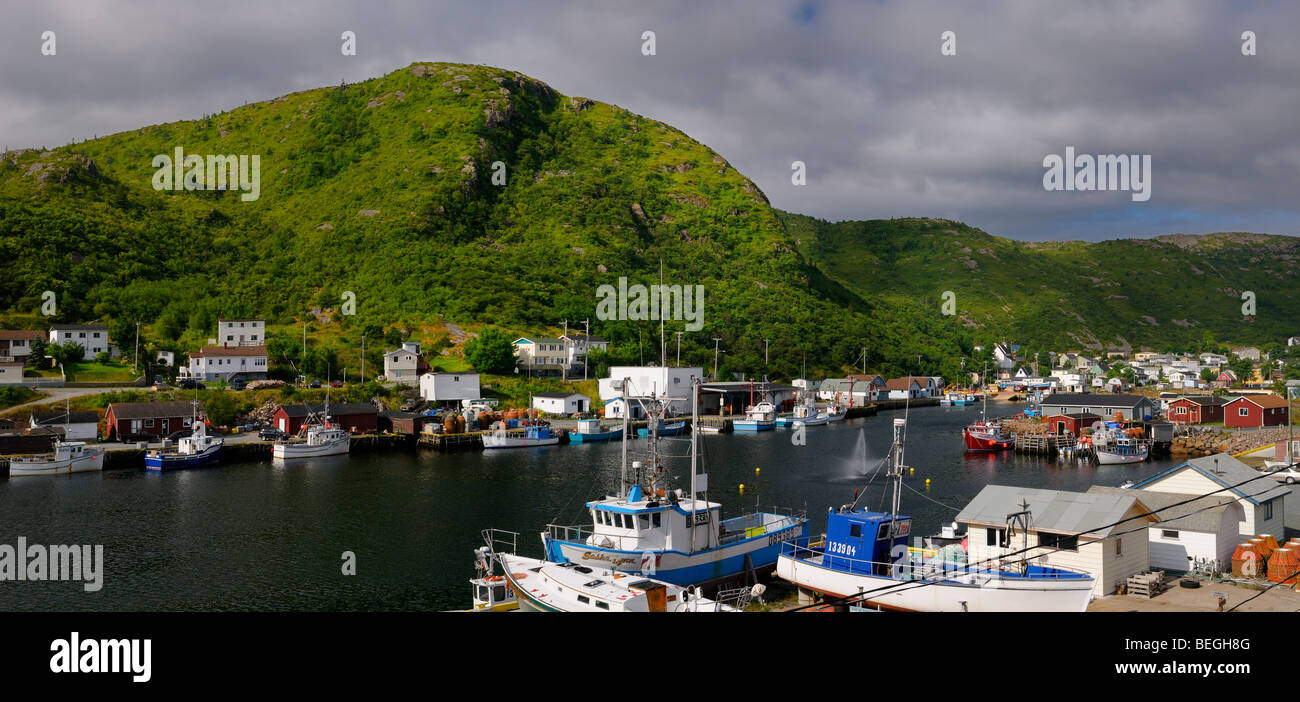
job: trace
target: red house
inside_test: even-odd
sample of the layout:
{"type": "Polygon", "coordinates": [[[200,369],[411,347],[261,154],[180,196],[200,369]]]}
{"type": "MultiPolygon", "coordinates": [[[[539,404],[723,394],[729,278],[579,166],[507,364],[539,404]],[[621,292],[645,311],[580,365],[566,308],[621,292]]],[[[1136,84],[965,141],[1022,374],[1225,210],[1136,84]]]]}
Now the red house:
{"type": "Polygon", "coordinates": [[[1223,398],[1211,396],[1183,396],[1169,403],[1167,417],[1169,421],[1178,424],[1198,424],[1224,421],[1224,407],[1227,401],[1223,398]]]}
{"type": "MultiPolygon", "coordinates": [[[[376,432],[378,425],[378,411],[375,406],[367,403],[329,404],[329,414],[334,422],[354,433],[376,432]]],[[[280,405],[273,416],[273,427],[281,431],[292,435],[296,435],[311,415],[323,411],[324,407],[320,405],[280,405]]]]}
{"type": "Polygon", "coordinates": [[[1224,405],[1224,423],[1226,427],[1243,428],[1258,428],[1268,426],[1287,425],[1288,417],[1288,402],[1284,398],[1268,394],[1238,396],[1224,405]]]}
{"type": "Polygon", "coordinates": [[[1052,432],[1058,435],[1063,435],[1067,433],[1079,436],[1083,428],[1091,428],[1094,423],[1102,421],[1101,416],[1090,413],[1068,413],[1066,414],[1058,414],[1046,417],[1045,421],[1052,432]]]}
{"type": "Polygon", "coordinates": [[[111,403],[108,408],[105,419],[108,440],[144,440],[150,437],[155,438],[165,437],[172,433],[191,428],[192,416],[196,414],[202,416],[203,412],[201,403],[197,408],[189,401],[171,401],[165,402],[111,403]]]}

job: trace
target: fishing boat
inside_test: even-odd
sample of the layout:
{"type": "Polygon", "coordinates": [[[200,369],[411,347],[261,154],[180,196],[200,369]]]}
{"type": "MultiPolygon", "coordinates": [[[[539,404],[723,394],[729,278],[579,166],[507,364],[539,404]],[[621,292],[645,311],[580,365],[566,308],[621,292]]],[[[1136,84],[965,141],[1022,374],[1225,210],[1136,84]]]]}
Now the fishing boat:
{"type": "Polygon", "coordinates": [[[987,399],[985,399],[980,414],[979,420],[963,428],[963,437],[966,451],[972,452],[981,451],[999,451],[1012,448],[1015,437],[1004,433],[999,423],[987,421],[987,399]]]}
{"type": "Polygon", "coordinates": [[[735,431],[755,432],[774,429],[776,425],[776,407],[770,402],[765,400],[755,405],[750,406],[746,411],[745,418],[733,420],[733,427],[735,431]]]}
{"type": "Polygon", "coordinates": [[[26,455],[13,455],[8,457],[10,477],[65,474],[101,471],[103,466],[104,450],[89,447],[81,441],[66,442],[56,439],[51,452],[26,455]]]}
{"type": "Polygon", "coordinates": [[[1103,446],[1097,443],[1094,447],[1097,463],[1103,465],[1135,463],[1145,461],[1149,454],[1150,445],[1139,439],[1126,436],[1121,436],[1103,446]]]}
{"type": "Polygon", "coordinates": [[[735,612],[739,609],[703,596],[698,588],[690,588],[644,576],[630,574],[598,566],[587,566],[569,562],[557,563],[503,553],[498,555],[509,587],[517,594],[520,611],[536,612],[735,612]]]}
{"type": "MultiPolygon", "coordinates": [[[[817,548],[786,543],[778,560],[776,574],[801,588],[835,598],[847,598],[880,608],[910,611],[1008,611],[1023,612],[1084,611],[1092,597],[1095,577],[1085,572],[1052,566],[1033,565],[1023,561],[1004,566],[965,563],[963,559],[928,558],[907,546],[911,530],[911,518],[899,514],[900,485],[905,472],[902,437],[907,420],[894,419],[894,437],[887,476],[894,488],[890,512],[874,512],[856,507],[867,491],[862,490],[851,505],[829,510],[825,543],[817,548]]],[[[1008,516],[1008,527],[1012,526],[1015,515],[1008,516]]],[[[952,549],[951,545],[944,545],[942,553],[952,549]]]]}
{"type": "MultiPolygon", "coordinates": [[[[657,431],[660,436],[673,436],[682,434],[685,430],[686,426],[685,420],[669,424],[660,423],[657,431]]],[[[652,434],[650,427],[639,427],[637,430],[637,437],[642,438],[648,437],[652,434]]]]}
{"type": "Polygon", "coordinates": [[[192,467],[214,464],[218,461],[225,441],[221,438],[207,435],[204,421],[196,420],[192,426],[192,432],[190,436],[180,438],[177,442],[177,449],[170,451],[157,449],[149,451],[145,457],[146,470],[153,471],[192,467]]]}
{"type": "Polygon", "coordinates": [[[623,431],[622,427],[611,429],[600,424],[598,419],[583,419],[577,421],[577,430],[568,432],[570,443],[584,443],[617,440],[622,437],[623,431]]]}
{"type": "MultiPolygon", "coordinates": [[[[694,380],[692,390],[692,421],[689,482],[686,489],[671,489],[667,483],[668,475],[657,447],[659,436],[653,435],[649,444],[649,465],[633,461],[629,477],[628,441],[624,442],[618,494],[585,503],[592,522],[584,527],[548,524],[541,536],[547,560],[645,575],[677,586],[706,585],[760,574],[774,566],[781,544],[790,541],[806,545],[810,522],[802,511],[757,511],[724,520],[720,503],[707,500],[708,476],[698,471],[698,433],[700,380],[694,380]]],[[[663,412],[663,407],[649,412],[653,417],[663,412]]]]}
{"type": "Polygon", "coordinates": [[[482,436],[484,448],[524,448],[559,444],[560,435],[552,431],[550,427],[545,425],[533,425],[513,430],[505,429],[498,429],[482,436]]]}
{"type": "Polygon", "coordinates": [[[828,422],[836,422],[845,419],[847,412],[847,408],[837,403],[832,403],[826,407],[827,419],[828,422]]]}
{"type": "Polygon", "coordinates": [[[274,442],[272,454],[274,459],[288,459],[348,454],[350,450],[351,433],[337,425],[328,414],[328,403],[321,413],[312,415],[300,431],[298,437],[294,439],[274,442]]]}
{"type": "Polygon", "coordinates": [[[470,612],[503,612],[517,610],[520,605],[514,590],[503,575],[496,572],[498,560],[495,556],[497,542],[507,546],[509,553],[515,553],[518,534],[498,529],[486,529],[482,533],[486,545],[475,549],[475,559],[476,575],[470,581],[472,592],[472,604],[470,612]]]}
{"type": "Polygon", "coordinates": [[[830,421],[828,413],[824,411],[818,411],[811,396],[795,406],[793,412],[787,415],[782,415],[776,418],[776,427],[791,427],[797,424],[808,426],[813,426],[825,424],[830,421]]]}

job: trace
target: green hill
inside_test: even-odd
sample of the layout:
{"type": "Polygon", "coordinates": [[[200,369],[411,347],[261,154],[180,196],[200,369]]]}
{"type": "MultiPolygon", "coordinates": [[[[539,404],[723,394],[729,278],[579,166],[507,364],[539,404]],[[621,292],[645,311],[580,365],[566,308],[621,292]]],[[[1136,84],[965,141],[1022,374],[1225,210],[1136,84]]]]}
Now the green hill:
{"type": "MultiPolygon", "coordinates": [[[[828,223],[776,211],[759,189],[718,154],[667,125],[586,98],[569,97],[517,72],[481,66],[418,63],[374,80],[301,92],[190,121],[155,125],[49,150],[11,151],[0,156],[0,311],[0,323],[46,324],[35,316],[45,290],[58,294],[59,322],[106,320],[119,342],[140,321],[146,341],[182,349],[194,348],[213,333],[216,315],[265,317],[282,336],[284,354],[296,353],[297,325],[312,307],[340,308],[348,291],[356,294],[355,314],[309,325],[319,352],[350,353],[369,329],[368,363],[375,364],[382,349],[375,327],[455,340],[488,324],[515,333],[555,333],[562,321],[592,320],[591,332],[613,341],[609,360],[635,362],[658,357],[657,322],[596,320],[599,285],[657,282],[662,261],[664,283],[705,286],[704,328],[682,336],[682,361],[711,366],[715,337],[720,337],[724,370],[786,378],[797,374],[805,354],[809,370],[836,373],[857,365],[864,346],[868,368],[887,373],[954,373],[973,345],[1002,335],[1078,347],[1090,339],[1154,343],[1214,333],[1219,339],[1263,342],[1285,332],[1295,240],[1277,237],[1044,245],[1001,240],[959,224],[929,220],[828,223]],[[154,158],[179,148],[191,155],[257,155],[260,160],[260,197],[244,202],[240,191],[156,190],[154,158]],[[1255,289],[1260,309],[1253,323],[1243,323],[1230,289],[1255,289]],[[958,317],[941,315],[939,294],[950,289],[957,293],[958,317]],[[763,339],[772,339],[771,366],[763,365],[763,339]]],[[[673,359],[682,320],[667,323],[668,356],[673,359]]]]}
{"type": "Polygon", "coordinates": [[[1149,240],[1126,239],[1097,242],[1023,242],[997,237],[955,221],[915,218],[830,223],[800,215],[781,213],[801,252],[832,279],[876,304],[920,300],[938,310],[946,290],[955,294],[956,317],[978,338],[1016,340],[1039,349],[1186,349],[1209,336],[1221,342],[1270,346],[1300,332],[1295,286],[1300,268],[1300,238],[1255,234],[1170,235],[1149,240]],[[1243,292],[1254,292],[1255,315],[1243,315],[1243,292]]]}

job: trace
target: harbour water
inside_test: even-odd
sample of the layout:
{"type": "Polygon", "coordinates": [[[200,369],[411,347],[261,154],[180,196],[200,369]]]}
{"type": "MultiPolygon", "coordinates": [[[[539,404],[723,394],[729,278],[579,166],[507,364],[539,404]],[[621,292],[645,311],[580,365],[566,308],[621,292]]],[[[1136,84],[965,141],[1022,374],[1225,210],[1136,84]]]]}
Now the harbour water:
{"type": "MultiPolygon", "coordinates": [[[[0,611],[446,610],[468,608],[473,549],[481,544],[479,530],[490,526],[520,532],[520,553],[541,556],[539,533],[545,523],[587,524],[583,503],[616,488],[621,445],[611,442],[526,449],[452,453],[370,453],[293,461],[287,464],[252,463],[152,474],[142,470],[0,481],[0,543],[14,544],[20,535],[29,544],[103,544],[103,589],[92,593],[73,582],[0,582],[0,611]],[[344,551],[355,555],[355,575],[343,575],[344,551]]],[[[791,430],[700,436],[703,470],[709,474],[710,498],[723,503],[725,515],[737,513],[742,503],[807,508],[815,535],[824,528],[827,506],[849,503],[888,450],[892,419],[905,413],[889,410],[876,416],[806,429],[804,446],[793,443],[791,430]]],[[[901,511],[914,517],[914,534],[933,533],[988,483],[1076,490],[1147,477],[1179,461],[1166,457],[1135,465],[1098,466],[1011,453],[965,454],[960,429],[978,416],[979,407],[924,407],[910,410],[905,462],[916,470],[905,478],[901,511]]],[[[668,470],[686,484],[689,436],[659,442],[668,470]]],[[[1019,408],[1008,403],[989,403],[990,415],[1012,414],[1019,408]]],[[[876,508],[883,498],[878,479],[863,503],[876,508]]],[[[632,440],[630,452],[645,451],[646,440],[632,440]]]]}

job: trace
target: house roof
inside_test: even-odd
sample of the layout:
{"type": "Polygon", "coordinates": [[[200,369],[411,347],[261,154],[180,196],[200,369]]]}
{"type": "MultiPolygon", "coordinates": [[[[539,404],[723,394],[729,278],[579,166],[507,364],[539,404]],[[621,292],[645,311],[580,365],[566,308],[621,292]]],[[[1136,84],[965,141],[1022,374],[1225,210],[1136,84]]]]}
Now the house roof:
{"type": "MultiPolygon", "coordinates": [[[[115,419],[133,419],[156,418],[187,417],[194,411],[194,407],[190,401],[166,401],[158,402],[110,403],[108,410],[113,414],[115,419]]],[[[202,414],[202,403],[199,403],[197,411],[202,414]]]]}
{"type": "Polygon", "coordinates": [[[893,378],[886,380],[885,388],[889,390],[909,390],[911,386],[914,382],[919,386],[924,387],[924,385],[911,376],[905,377],[893,378]]]}
{"type": "Polygon", "coordinates": [[[1171,404],[1185,400],[1194,404],[1204,406],[1217,406],[1226,404],[1227,400],[1225,398],[1214,396],[1202,396],[1190,395],[1180,397],[1176,400],[1172,401],[1171,404]]]}
{"type": "Polygon", "coordinates": [[[14,340],[25,339],[32,340],[45,338],[47,334],[39,330],[0,330],[0,340],[14,340]]]}
{"type": "MultiPolygon", "coordinates": [[[[1117,527],[1133,526],[1129,523],[1117,525],[1138,500],[1136,495],[1111,495],[995,485],[988,485],[955,517],[958,522],[992,525],[1004,525],[1008,515],[1023,510],[1022,502],[1027,502],[1031,516],[1029,527],[1034,530],[1068,534],[1084,533],[1100,537],[1108,536],[1117,527]]],[[[1147,521],[1156,521],[1153,516],[1147,521]]]]}
{"type": "Polygon", "coordinates": [[[61,411],[55,412],[31,413],[30,418],[37,426],[48,425],[58,425],[78,423],[98,423],[99,419],[98,414],[94,411],[70,412],[61,411]]]}
{"type": "Polygon", "coordinates": [[[1197,472],[1223,487],[1235,486],[1221,494],[1233,494],[1256,505],[1290,494],[1290,489],[1277,483],[1267,474],[1256,470],[1228,454],[1221,453],[1213,455],[1190,459],[1135,484],[1132,488],[1139,489],[1154,484],[1180,471],[1189,469],[1197,472]]]}
{"type": "MultiPolygon", "coordinates": [[[[334,417],[361,414],[378,414],[378,410],[374,405],[367,403],[343,403],[329,405],[329,414],[334,417]]],[[[307,405],[281,405],[279,409],[283,411],[290,417],[305,417],[324,410],[324,405],[307,405]]]]}
{"type": "Polygon", "coordinates": [[[1288,406],[1288,401],[1276,395],[1266,394],[1259,394],[1257,395],[1244,395],[1236,397],[1226,403],[1227,404],[1243,400],[1251,402],[1263,408],[1284,408],[1288,406]]]}
{"type": "Polygon", "coordinates": [[[1091,486],[1087,492],[1099,494],[1132,494],[1150,511],[1155,512],[1161,527],[1192,531],[1216,533],[1222,525],[1223,511],[1230,509],[1236,501],[1231,496],[1223,495],[1200,497],[1195,495],[1171,493],[1103,486],[1091,486]]]}
{"type": "Polygon", "coordinates": [[[1145,400],[1149,402],[1149,398],[1137,395],[1121,394],[1068,393],[1058,393],[1045,398],[1041,404],[1048,406],[1068,406],[1072,405],[1091,406],[1126,407],[1135,407],[1145,400]]]}
{"type": "Polygon", "coordinates": [[[52,331],[89,331],[93,330],[98,331],[107,331],[107,325],[83,324],[55,324],[50,327],[52,331]]]}
{"type": "Polygon", "coordinates": [[[262,357],[267,355],[265,346],[204,346],[199,351],[190,354],[190,358],[221,357],[262,357]]]}
{"type": "Polygon", "coordinates": [[[384,353],[383,356],[386,357],[401,353],[407,353],[415,355],[417,356],[421,355],[416,352],[409,349],[402,348],[398,348],[384,353]]]}
{"type": "Polygon", "coordinates": [[[533,338],[522,337],[513,342],[514,345],[518,345],[522,343],[531,343],[536,344],[540,343],[555,344],[563,344],[565,340],[558,338],[537,337],[533,338]]]}
{"type": "Polygon", "coordinates": [[[586,397],[584,394],[576,392],[546,392],[544,393],[538,393],[534,394],[534,397],[560,399],[564,399],[575,396],[582,397],[586,397]]]}

